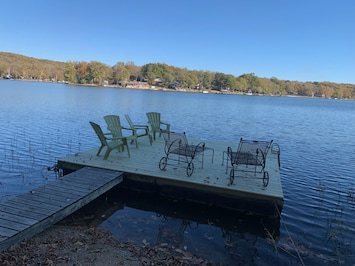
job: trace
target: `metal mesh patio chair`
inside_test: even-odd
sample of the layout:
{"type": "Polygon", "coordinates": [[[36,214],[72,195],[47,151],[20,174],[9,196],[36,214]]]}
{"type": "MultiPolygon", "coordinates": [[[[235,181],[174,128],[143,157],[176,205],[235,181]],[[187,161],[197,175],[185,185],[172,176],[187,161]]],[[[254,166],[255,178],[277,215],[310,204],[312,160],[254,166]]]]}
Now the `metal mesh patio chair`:
{"type": "Polygon", "coordinates": [[[263,184],[265,186],[267,186],[269,182],[269,175],[267,171],[265,171],[266,157],[271,146],[273,141],[265,141],[247,140],[243,140],[241,137],[238,147],[237,151],[233,152],[231,147],[228,147],[227,154],[228,158],[231,163],[230,178],[230,185],[234,183],[235,172],[239,171],[242,172],[254,172],[255,177],[257,173],[262,174],[263,184]]]}
{"type": "Polygon", "coordinates": [[[179,133],[166,131],[162,131],[163,136],[165,141],[165,156],[160,159],[159,165],[159,169],[164,170],[169,161],[176,161],[178,165],[182,162],[187,164],[186,170],[187,176],[191,176],[194,170],[194,165],[193,161],[201,155],[202,169],[203,167],[203,155],[205,148],[205,143],[201,142],[197,145],[189,145],[186,137],[185,133],[179,133]]]}

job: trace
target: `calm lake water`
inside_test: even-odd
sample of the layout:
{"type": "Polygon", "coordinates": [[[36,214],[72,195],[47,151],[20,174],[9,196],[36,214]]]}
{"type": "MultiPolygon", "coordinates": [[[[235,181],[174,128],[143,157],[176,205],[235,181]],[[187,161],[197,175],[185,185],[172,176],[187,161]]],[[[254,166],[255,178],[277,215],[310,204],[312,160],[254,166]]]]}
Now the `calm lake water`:
{"type": "Polygon", "coordinates": [[[60,84],[0,80],[0,180],[1,202],[19,193],[25,192],[56,178],[53,172],[47,171],[47,166],[53,166],[59,158],[98,146],[98,140],[88,122],[93,120],[104,126],[103,115],[129,113],[134,123],[146,123],[145,113],[149,111],[161,112],[164,120],[170,121],[172,131],[185,131],[189,137],[239,142],[240,137],[258,140],[273,140],[281,147],[281,176],[285,199],[277,236],[273,239],[267,237],[267,231],[256,228],[259,224],[246,217],[237,217],[228,213],[198,213],[201,208],[194,206],[182,206],[174,202],[148,201],[144,199],[137,201],[129,197],[112,200],[126,202],[101,225],[110,229],[113,235],[122,241],[130,241],[140,244],[153,245],[174,239],[175,247],[199,257],[213,259],[218,265],[272,265],[308,265],[332,264],[353,265],[355,261],[355,101],[305,98],[222,95],[71,86],[60,84]],[[140,202],[144,202],[148,205],[141,206],[140,202]],[[166,233],[167,228],[174,232],[166,233]]]}

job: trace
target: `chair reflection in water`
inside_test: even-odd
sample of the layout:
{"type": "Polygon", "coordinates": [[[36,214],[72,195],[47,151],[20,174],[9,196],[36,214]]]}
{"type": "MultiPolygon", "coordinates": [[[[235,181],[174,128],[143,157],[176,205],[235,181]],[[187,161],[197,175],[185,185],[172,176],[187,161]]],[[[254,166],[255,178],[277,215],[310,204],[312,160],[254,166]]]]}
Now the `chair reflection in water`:
{"type": "Polygon", "coordinates": [[[185,234],[187,229],[198,229],[198,223],[190,220],[170,217],[168,217],[164,215],[159,225],[159,231],[158,233],[156,245],[167,244],[169,244],[176,247],[180,247],[183,243],[185,234]]]}

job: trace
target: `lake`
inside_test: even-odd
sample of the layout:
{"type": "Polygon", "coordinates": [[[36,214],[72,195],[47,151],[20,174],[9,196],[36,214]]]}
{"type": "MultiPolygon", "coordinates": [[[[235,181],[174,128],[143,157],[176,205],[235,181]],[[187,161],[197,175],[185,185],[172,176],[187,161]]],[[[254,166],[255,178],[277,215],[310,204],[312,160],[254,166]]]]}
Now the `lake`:
{"type": "MultiPolygon", "coordinates": [[[[56,178],[55,174],[47,169],[64,156],[99,146],[98,140],[88,122],[94,121],[104,126],[103,116],[109,114],[119,114],[125,124],[123,114],[128,113],[136,124],[146,123],[145,113],[149,111],[161,111],[163,120],[170,122],[172,131],[184,131],[189,137],[196,138],[239,142],[240,138],[259,140],[272,140],[280,145],[281,151],[281,177],[285,200],[277,235],[274,239],[254,228],[257,223],[249,222],[247,217],[237,218],[227,213],[219,213],[216,219],[224,222],[219,225],[203,222],[219,212],[211,214],[192,212],[196,215],[183,213],[190,208],[172,202],[167,206],[159,206],[159,215],[149,207],[144,207],[129,197],[121,200],[130,203],[117,209],[102,225],[110,230],[117,239],[150,245],[161,243],[162,227],[176,228],[176,246],[199,256],[214,259],[218,265],[242,264],[247,265],[293,264],[316,265],[325,263],[350,265],[355,262],[355,101],[309,98],[253,96],[192,93],[76,86],[61,84],[0,80],[0,174],[1,202],[17,194],[28,191],[56,178]],[[238,221],[231,230],[226,231],[228,223],[238,221]],[[179,215],[175,217],[169,210],[175,209],[179,215]],[[189,219],[182,218],[188,215],[189,219]]],[[[160,205],[158,199],[152,206],[160,205]]],[[[192,210],[200,209],[191,205],[192,210]]],[[[149,205],[146,199],[141,200],[149,205]]]]}

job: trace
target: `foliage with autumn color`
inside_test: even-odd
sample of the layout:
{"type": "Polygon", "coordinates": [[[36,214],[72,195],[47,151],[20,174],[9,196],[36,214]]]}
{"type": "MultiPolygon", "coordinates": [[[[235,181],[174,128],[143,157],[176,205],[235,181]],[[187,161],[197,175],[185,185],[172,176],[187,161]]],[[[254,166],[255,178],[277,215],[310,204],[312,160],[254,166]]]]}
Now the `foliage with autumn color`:
{"type": "Polygon", "coordinates": [[[257,77],[254,73],[247,73],[236,77],[230,74],[199,70],[189,70],[185,68],[180,68],[161,63],[149,63],[142,66],[137,66],[132,62],[119,62],[113,66],[109,66],[103,63],[96,61],[85,62],[85,61],[73,62],[75,61],[61,62],[34,58],[16,54],[4,52],[0,52],[0,78],[22,79],[26,80],[49,81],[54,82],[63,81],[76,84],[82,84],[111,85],[120,87],[124,87],[131,82],[146,82],[150,85],[166,87],[173,89],[208,90],[217,91],[228,91],[231,93],[249,93],[265,95],[287,95],[347,99],[355,99],[355,84],[340,84],[326,81],[322,82],[303,82],[284,80],[280,80],[276,77],[266,78],[257,77]]]}

